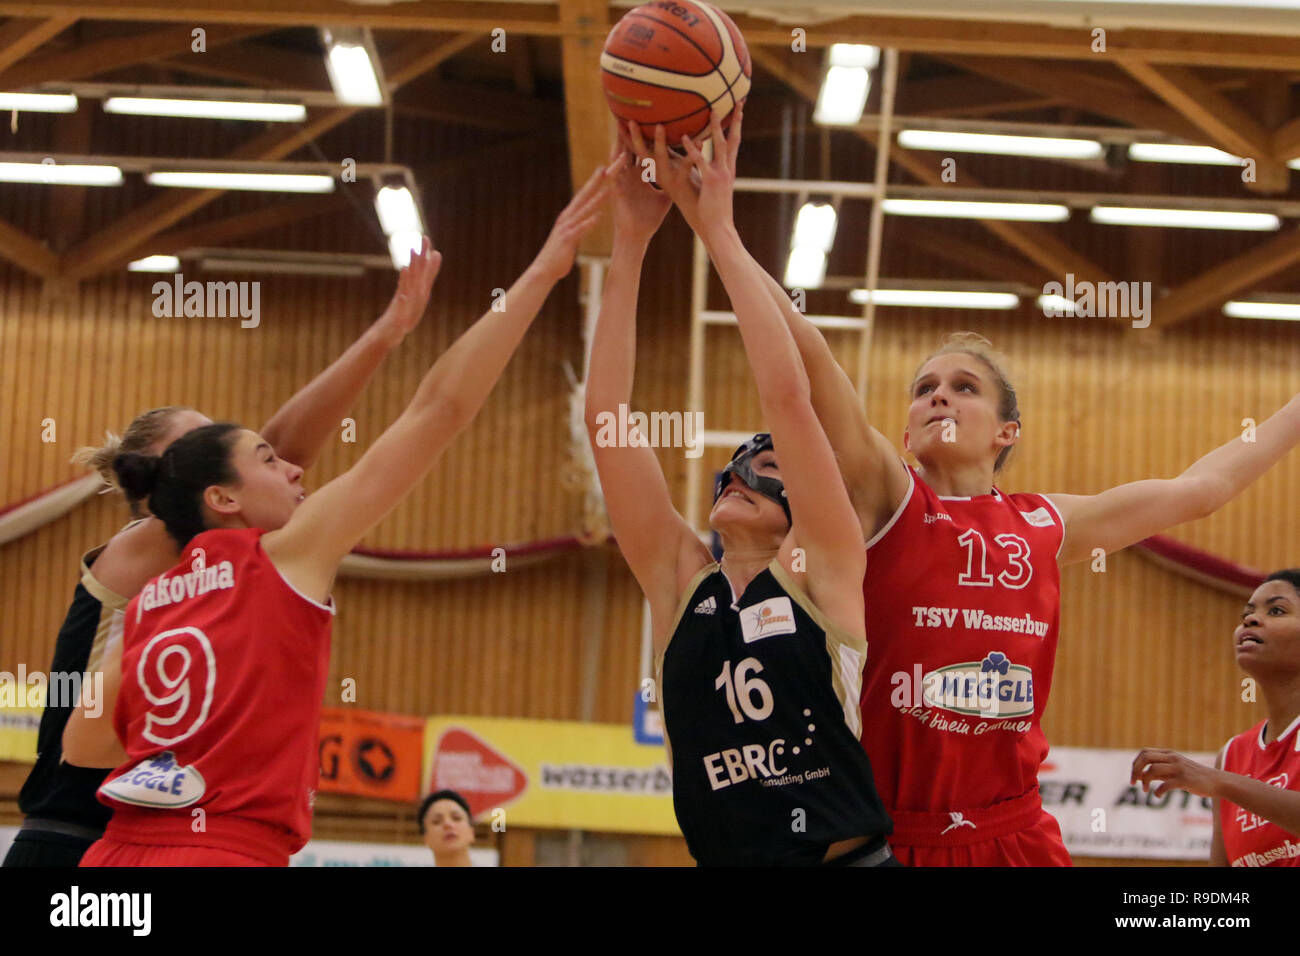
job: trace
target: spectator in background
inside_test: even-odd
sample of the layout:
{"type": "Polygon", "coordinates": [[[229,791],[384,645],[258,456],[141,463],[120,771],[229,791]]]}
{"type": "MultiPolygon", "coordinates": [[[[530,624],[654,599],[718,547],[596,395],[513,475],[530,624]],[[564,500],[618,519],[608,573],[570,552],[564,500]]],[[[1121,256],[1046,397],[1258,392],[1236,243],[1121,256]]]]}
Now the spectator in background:
{"type": "Polygon", "coordinates": [[[472,866],[468,848],[474,843],[474,826],[468,803],[460,794],[452,790],[440,790],[427,796],[421,804],[419,814],[419,826],[425,844],[433,851],[436,867],[472,866]]]}

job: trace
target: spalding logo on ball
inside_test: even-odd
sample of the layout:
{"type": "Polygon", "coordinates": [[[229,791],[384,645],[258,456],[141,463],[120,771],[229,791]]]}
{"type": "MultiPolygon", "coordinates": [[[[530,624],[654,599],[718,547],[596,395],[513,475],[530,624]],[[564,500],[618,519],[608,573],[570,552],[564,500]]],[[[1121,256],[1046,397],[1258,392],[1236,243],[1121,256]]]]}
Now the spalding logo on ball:
{"type": "Polygon", "coordinates": [[[649,141],[657,124],[664,124],[667,144],[676,146],[685,134],[697,142],[709,138],[710,113],[718,115],[725,130],[736,106],[744,101],[751,87],[752,66],[745,42],[736,25],[719,8],[700,0],[653,0],[629,11],[612,29],[601,56],[602,84],[611,110],[621,121],[634,120],[649,141]]]}

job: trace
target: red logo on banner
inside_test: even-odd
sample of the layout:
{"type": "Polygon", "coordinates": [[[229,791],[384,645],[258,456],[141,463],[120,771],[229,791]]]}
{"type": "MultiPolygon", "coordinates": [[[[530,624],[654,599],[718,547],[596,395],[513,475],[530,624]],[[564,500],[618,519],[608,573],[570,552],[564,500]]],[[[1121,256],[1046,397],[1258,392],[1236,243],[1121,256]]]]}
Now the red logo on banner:
{"type": "Polygon", "coordinates": [[[477,817],[485,811],[500,807],[518,798],[527,788],[527,777],[519,767],[480,738],[467,730],[452,728],[444,732],[437,745],[433,758],[430,792],[446,789],[458,791],[469,804],[472,816],[477,817]]]}

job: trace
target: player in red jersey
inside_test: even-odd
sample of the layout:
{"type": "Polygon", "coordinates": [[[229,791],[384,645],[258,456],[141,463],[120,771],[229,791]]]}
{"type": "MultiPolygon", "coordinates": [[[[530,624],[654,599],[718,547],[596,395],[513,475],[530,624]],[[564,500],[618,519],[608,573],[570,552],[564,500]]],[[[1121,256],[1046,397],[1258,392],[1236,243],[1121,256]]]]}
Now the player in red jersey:
{"type": "MultiPolygon", "coordinates": [[[[329,655],[333,581],[340,561],[422,478],[448,445],[475,417],[551,289],[571,268],[579,239],[595,224],[604,195],[604,170],[597,171],[560,216],[541,252],[505,296],[446,351],[426,374],[407,408],[351,469],[308,497],[301,487],[302,469],[280,459],[260,435],[227,423],[202,426],[177,440],[158,458],[123,454],[114,465],[126,489],[143,497],[182,549],[181,563],[149,583],[127,607],[124,637],[105,654],[104,711],[113,714],[113,726],[78,709],[64,733],[64,754],[73,765],[117,767],[100,788],[100,799],[116,810],[103,838],[89,849],[81,865],[283,865],[309,838],[311,804],[319,771],[316,743],[329,655]]],[[[427,249],[420,268],[438,271],[441,257],[427,249]]]]}
{"type": "Polygon", "coordinates": [[[1057,822],[1040,807],[1036,775],[1048,748],[1040,723],[1049,693],[1058,631],[1059,566],[1122,548],[1181,523],[1207,516],[1231,500],[1300,441],[1300,396],[1259,426],[1254,443],[1236,439],[1205,455],[1175,478],[1135,481],[1092,495],[1003,494],[993,479],[1020,435],[1020,413],[1014,391],[985,342],[977,336],[956,336],[923,362],[914,376],[903,440],[920,467],[908,467],[884,436],[870,425],[855,391],[817,328],[795,309],[778,284],[766,276],[769,291],[780,304],[810,377],[815,407],[833,446],[869,546],[864,585],[869,653],[862,694],[863,743],[871,759],[878,789],[896,826],[891,842],[901,862],[911,865],[1069,865],[1057,822]]]}
{"type": "Polygon", "coordinates": [[[1215,800],[1214,833],[1209,864],[1219,866],[1300,866],[1300,568],[1273,572],[1252,594],[1233,633],[1235,659],[1243,671],[1257,682],[1268,718],[1228,742],[1219,753],[1214,770],[1173,751],[1147,748],[1136,755],[1131,780],[1149,790],[1155,781],[1157,797],[1174,787],[1215,800]]]}
{"type": "MultiPolygon", "coordinates": [[[[395,293],[385,311],[340,357],[283,405],[261,431],[284,459],[307,468],[315,460],[383,360],[421,320],[429,300],[432,271],[420,268],[421,256],[415,256],[415,268],[402,269],[395,293]]],[[[83,673],[100,671],[107,638],[119,630],[125,605],[149,580],[176,564],[179,550],[161,521],[147,515],[140,501],[128,500],[134,519],[106,544],[88,552],[82,559],[81,578],[57,639],[49,672],[83,673]]],[[[86,849],[101,835],[111,811],[95,798],[106,773],[105,769],[75,767],[62,760],[61,739],[72,708],[48,706],[41,716],[37,759],[21,790],[18,803],[26,818],[4,862],[4,866],[75,866],[86,849]]],[[[111,463],[118,453],[160,454],[176,438],[213,420],[195,409],[179,406],[156,407],[137,416],[119,437],[110,434],[105,446],[79,449],[73,460],[99,472],[108,489],[120,490],[111,463]]]]}

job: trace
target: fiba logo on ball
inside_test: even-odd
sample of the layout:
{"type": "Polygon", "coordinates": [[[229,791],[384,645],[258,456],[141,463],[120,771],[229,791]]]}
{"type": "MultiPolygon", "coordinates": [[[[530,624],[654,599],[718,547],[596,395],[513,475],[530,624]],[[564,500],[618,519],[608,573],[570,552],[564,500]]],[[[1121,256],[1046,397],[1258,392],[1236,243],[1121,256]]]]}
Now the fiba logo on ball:
{"type": "Polygon", "coordinates": [[[740,31],[725,13],[708,3],[691,0],[655,0],[630,10],[611,31],[601,56],[602,84],[611,110],[620,121],[636,120],[646,137],[652,137],[656,124],[664,125],[667,144],[676,146],[684,135],[708,138],[710,118],[716,114],[726,130],[736,106],[745,101],[751,86],[752,69],[749,52],[740,31]]]}

